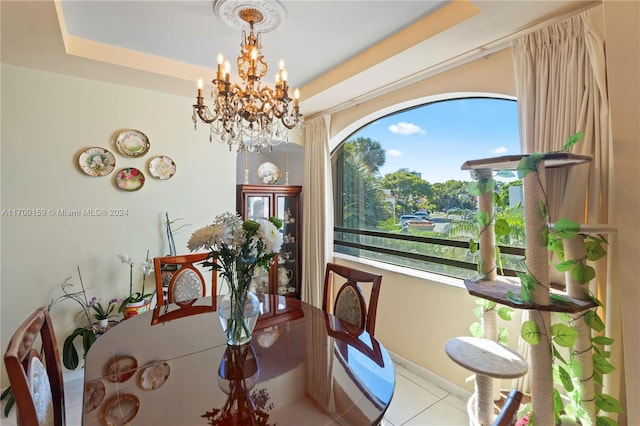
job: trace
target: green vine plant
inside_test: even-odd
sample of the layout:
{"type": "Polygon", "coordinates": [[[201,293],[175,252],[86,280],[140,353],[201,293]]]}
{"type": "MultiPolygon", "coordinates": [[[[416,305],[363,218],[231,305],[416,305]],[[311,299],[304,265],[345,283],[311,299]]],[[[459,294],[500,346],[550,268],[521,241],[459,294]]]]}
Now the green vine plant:
{"type": "MultiPolygon", "coordinates": [[[[558,385],[554,389],[554,409],[556,423],[560,423],[562,414],[578,420],[581,424],[588,425],[593,423],[583,406],[586,401],[580,393],[580,381],[584,365],[575,358],[579,353],[573,348],[579,335],[575,327],[576,321],[583,321],[589,328],[597,333],[601,333],[606,326],[596,311],[602,304],[586,285],[595,277],[595,270],[585,262],[596,261],[607,255],[603,245],[607,243],[605,237],[588,235],[580,233],[580,224],[568,219],[559,219],[551,229],[545,227],[540,237],[542,244],[555,254],[559,261],[554,267],[560,272],[570,273],[571,277],[582,285],[586,296],[596,304],[596,308],[589,309],[577,317],[572,317],[567,314],[556,314],[557,322],[551,325],[550,330],[540,330],[536,322],[531,320],[523,322],[520,336],[531,345],[536,345],[546,338],[550,345],[552,353],[552,365],[554,382],[558,385]],[[584,257],[580,259],[565,260],[564,241],[572,238],[583,238],[585,242],[585,250],[584,257]],[[558,387],[563,387],[567,398],[562,397],[558,387]]],[[[613,344],[614,340],[605,336],[599,335],[591,338],[591,347],[593,363],[593,376],[589,379],[601,388],[603,384],[602,376],[609,373],[616,368],[609,362],[610,352],[605,350],[604,346],[613,344]]],[[[532,303],[531,292],[542,283],[529,273],[517,273],[521,283],[521,293],[519,297],[511,292],[507,294],[508,299],[515,304],[532,303]]],[[[595,405],[597,413],[619,413],[623,411],[619,401],[610,395],[595,391],[595,405]]],[[[522,159],[517,168],[519,174],[523,179],[530,173],[537,173],[539,163],[545,159],[546,154],[534,153],[522,159]]],[[[584,137],[582,133],[576,133],[568,138],[562,150],[553,152],[566,152],[584,137]]],[[[596,415],[596,426],[608,426],[617,425],[616,421],[604,415],[596,415]]],[[[539,211],[546,223],[550,223],[546,193],[544,193],[545,202],[539,204],[539,211]]],[[[520,411],[519,416],[529,415],[529,425],[534,423],[529,403],[520,411]]],[[[562,301],[567,300],[564,296],[550,292],[550,299],[562,301]]]]}
{"type": "MultiPolygon", "coordinates": [[[[515,312],[513,308],[505,306],[499,306],[494,302],[480,298],[476,298],[475,303],[477,305],[473,312],[480,320],[484,313],[497,309],[497,313],[498,317],[505,321],[511,321],[512,317],[515,312]]],[[[484,337],[484,332],[481,323],[478,321],[471,324],[469,328],[470,332],[473,337],[484,337]]],[[[499,325],[498,330],[497,341],[505,345],[509,343],[509,336],[506,327],[499,325]]]]}

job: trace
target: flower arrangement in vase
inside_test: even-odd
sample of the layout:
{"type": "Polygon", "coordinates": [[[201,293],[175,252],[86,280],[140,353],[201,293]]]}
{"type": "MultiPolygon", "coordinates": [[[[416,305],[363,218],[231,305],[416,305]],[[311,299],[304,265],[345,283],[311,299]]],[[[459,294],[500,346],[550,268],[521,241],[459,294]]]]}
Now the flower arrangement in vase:
{"type": "Polygon", "coordinates": [[[219,300],[218,313],[227,338],[227,345],[242,345],[249,342],[259,313],[257,297],[249,290],[255,268],[269,269],[282,244],[282,235],[279,230],[283,223],[277,218],[250,220],[242,220],[235,213],[226,212],[217,216],[211,224],[195,231],[192,235],[187,245],[190,251],[195,251],[203,248],[209,251],[209,256],[203,264],[217,271],[229,287],[229,292],[219,300]]]}
{"type": "Polygon", "coordinates": [[[140,263],[140,267],[143,274],[142,281],[142,289],[138,292],[133,292],[133,272],[134,262],[128,254],[124,253],[120,253],[118,256],[123,264],[129,264],[129,276],[130,280],[129,285],[129,295],[123,299],[118,312],[123,313],[124,319],[126,319],[146,311],[150,309],[150,302],[149,298],[154,293],[145,293],[145,287],[146,277],[153,272],[153,264],[149,258],[149,252],[147,249],[146,260],[140,263]]]}

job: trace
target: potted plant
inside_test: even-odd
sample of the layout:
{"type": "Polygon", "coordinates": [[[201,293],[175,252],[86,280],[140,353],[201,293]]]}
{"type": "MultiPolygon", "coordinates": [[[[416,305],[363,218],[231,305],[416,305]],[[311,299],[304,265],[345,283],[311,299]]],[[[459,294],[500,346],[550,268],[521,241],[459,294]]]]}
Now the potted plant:
{"type": "Polygon", "coordinates": [[[144,262],[141,262],[141,269],[143,274],[142,283],[142,290],[139,292],[133,292],[133,269],[134,263],[130,256],[125,253],[121,253],[118,255],[122,263],[129,264],[129,278],[130,276],[129,294],[122,302],[119,308],[119,312],[122,313],[125,319],[129,318],[149,310],[150,306],[150,297],[154,293],[145,293],[145,287],[146,277],[153,272],[153,268],[152,263],[149,258],[149,251],[147,250],[146,258],[144,262]]]}
{"type": "Polygon", "coordinates": [[[115,316],[114,311],[118,304],[122,302],[122,299],[116,298],[111,299],[108,303],[106,307],[102,305],[100,301],[94,296],[89,302],[89,306],[93,313],[92,317],[98,321],[98,327],[103,328],[108,327],[108,323],[110,318],[115,316]]]}

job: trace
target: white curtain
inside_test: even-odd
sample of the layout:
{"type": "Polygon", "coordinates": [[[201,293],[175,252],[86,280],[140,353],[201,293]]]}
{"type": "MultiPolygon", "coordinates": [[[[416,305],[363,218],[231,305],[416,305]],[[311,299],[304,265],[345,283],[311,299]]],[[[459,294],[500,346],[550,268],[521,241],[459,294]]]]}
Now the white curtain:
{"type": "MultiPolygon", "coordinates": [[[[589,166],[584,165],[547,172],[547,182],[555,182],[548,188],[552,222],[562,217],[589,224],[606,224],[614,215],[612,201],[608,196],[613,193],[613,164],[605,64],[605,53],[603,35],[602,8],[600,6],[517,39],[513,45],[513,51],[517,94],[520,116],[520,133],[523,152],[544,152],[561,149],[567,137],[577,132],[583,132],[586,136],[570,151],[592,156],[593,160],[589,166]],[[586,181],[585,189],[575,184],[586,181]]],[[[604,392],[620,399],[624,375],[623,371],[619,284],[613,279],[616,251],[615,238],[609,238],[607,259],[596,264],[597,274],[596,281],[598,296],[605,305],[603,314],[606,318],[606,335],[617,340],[610,349],[612,353],[611,361],[617,370],[605,376],[604,392]]],[[[528,389],[528,383],[520,381],[519,388],[528,389]]],[[[561,278],[551,273],[552,282],[561,278]]]]}
{"type": "Polygon", "coordinates": [[[330,115],[324,115],[308,121],[305,125],[305,173],[303,191],[303,233],[305,237],[302,242],[303,257],[302,268],[302,300],[320,308],[322,304],[322,290],[325,267],[331,256],[333,239],[333,200],[331,178],[331,166],[329,148],[329,137],[330,115]]]}

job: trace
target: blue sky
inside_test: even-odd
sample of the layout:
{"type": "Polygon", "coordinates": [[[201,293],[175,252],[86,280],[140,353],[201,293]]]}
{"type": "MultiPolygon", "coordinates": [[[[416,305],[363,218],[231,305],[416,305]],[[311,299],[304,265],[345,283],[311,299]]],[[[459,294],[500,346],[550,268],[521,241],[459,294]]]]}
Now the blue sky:
{"type": "Polygon", "coordinates": [[[520,153],[517,103],[513,101],[483,98],[468,98],[464,99],[437,102],[380,119],[359,130],[348,139],[363,137],[378,141],[386,151],[386,163],[380,170],[382,175],[404,168],[422,173],[422,178],[430,183],[443,182],[450,179],[471,181],[468,171],[461,171],[461,166],[465,161],[520,153]]]}

